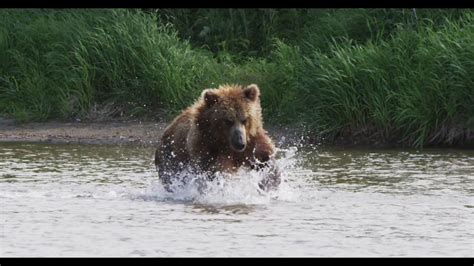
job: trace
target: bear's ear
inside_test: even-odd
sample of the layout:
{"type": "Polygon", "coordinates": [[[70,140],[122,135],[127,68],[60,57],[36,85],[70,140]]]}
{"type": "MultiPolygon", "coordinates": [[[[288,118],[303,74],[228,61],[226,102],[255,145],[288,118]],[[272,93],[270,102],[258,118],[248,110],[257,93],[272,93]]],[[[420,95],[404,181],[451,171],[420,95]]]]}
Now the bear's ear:
{"type": "Polygon", "coordinates": [[[214,104],[218,101],[219,97],[213,90],[214,89],[207,89],[203,91],[203,94],[202,94],[205,101],[208,106],[212,106],[214,104]]]}
{"type": "Polygon", "coordinates": [[[245,97],[253,101],[257,100],[260,94],[260,91],[257,85],[255,84],[250,84],[252,85],[248,85],[245,89],[244,87],[244,93],[245,97]]]}

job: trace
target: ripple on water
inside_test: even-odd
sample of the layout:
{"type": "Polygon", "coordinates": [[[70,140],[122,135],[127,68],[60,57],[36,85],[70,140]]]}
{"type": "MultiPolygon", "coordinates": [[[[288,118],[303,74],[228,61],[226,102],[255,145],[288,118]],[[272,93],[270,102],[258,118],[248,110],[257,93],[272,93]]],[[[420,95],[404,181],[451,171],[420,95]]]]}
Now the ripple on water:
{"type": "Polygon", "coordinates": [[[180,187],[176,193],[167,193],[159,183],[153,163],[153,149],[94,145],[60,145],[1,143],[0,148],[0,185],[2,238],[0,254],[6,256],[278,256],[472,256],[473,216],[474,152],[467,151],[426,150],[422,152],[414,151],[382,150],[378,151],[313,149],[307,150],[294,148],[280,149],[277,162],[284,171],[283,182],[279,190],[271,193],[260,193],[256,187],[262,175],[254,172],[241,171],[231,178],[223,176],[208,185],[206,194],[201,194],[190,184],[180,187]]]}

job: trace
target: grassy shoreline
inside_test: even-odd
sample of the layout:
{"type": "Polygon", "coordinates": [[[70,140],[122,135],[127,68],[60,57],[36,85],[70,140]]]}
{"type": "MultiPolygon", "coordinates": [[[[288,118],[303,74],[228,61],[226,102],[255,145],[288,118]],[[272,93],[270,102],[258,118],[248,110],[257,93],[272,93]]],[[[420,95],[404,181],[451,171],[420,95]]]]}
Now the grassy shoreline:
{"type": "MultiPolygon", "coordinates": [[[[187,24],[179,25],[179,14],[171,21],[172,25],[165,23],[160,13],[118,9],[114,10],[0,10],[0,114],[21,122],[82,119],[93,120],[103,117],[131,116],[138,118],[154,117],[158,113],[168,119],[195,100],[203,89],[225,83],[258,84],[262,91],[262,103],[266,124],[303,128],[318,142],[333,143],[382,143],[404,147],[451,146],[470,146],[474,141],[474,12],[470,10],[455,13],[429,12],[420,13],[416,25],[410,22],[388,23],[388,19],[397,20],[398,13],[358,10],[329,11],[318,16],[300,11],[270,15],[263,26],[281,34],[267,34],[263,40],[260,33],[252,34],[251,23],[235,19],[234,25],[247,25],[247,37],[256,39],[256,47],[234,45],[228,46],[229,51],[218,51],[219,47],[201,48],[203,40],[183,39],[183,32],[187,24]],[[321,24],[314,26],[303,26],[297,35],[282,27],[285,16],[308,16],[300,21],[316,19],[321,24]],[[234,50],[248,51],[261,47],[258,56],[241,55],[234,50]],[[346,15],[356,21],[354,26],[342,19],[346,15]]],[[[222,12],[209,14],[221,21],[222,12]]],[[[233,42],[235,36],[223,38],[233,42]]],[[[227,29],[230,24],[224,24],[221,29],[227,29]]],[[[218,42],[211,38],[207,42],[218,42]]]]}

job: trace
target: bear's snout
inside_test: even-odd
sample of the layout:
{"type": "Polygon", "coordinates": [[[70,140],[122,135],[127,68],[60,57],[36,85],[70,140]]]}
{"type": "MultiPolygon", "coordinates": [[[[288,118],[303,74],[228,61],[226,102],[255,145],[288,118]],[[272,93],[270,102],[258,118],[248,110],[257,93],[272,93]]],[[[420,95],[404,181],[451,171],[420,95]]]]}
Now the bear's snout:
{"type": "Polygon", "coordinates": [[[240,152],[244,151],[245,147],[246,147],[245,134],[242,130],[236,129],[232,131],[231,144],[232,148],[236,151],[240,152]]]}

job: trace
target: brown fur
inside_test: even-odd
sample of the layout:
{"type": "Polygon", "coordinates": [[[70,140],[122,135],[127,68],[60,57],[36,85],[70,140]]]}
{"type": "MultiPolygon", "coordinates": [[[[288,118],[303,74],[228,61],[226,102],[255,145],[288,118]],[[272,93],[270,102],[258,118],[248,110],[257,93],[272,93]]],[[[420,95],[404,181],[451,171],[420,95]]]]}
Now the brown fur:
{"type": "MultiPolygon", "coordinates": [[[[243,166],[255,168],[273,161],[272,157],[276,151],[274,145],[263,128],[262,115],[260,103],[260,89],[253,84],[246,87],[235,85],[227,85],[221,86],[217,89],[210,89],[204,90],[200,98],[194,104],[183,111],[165,130],[161,139],[161,143],[155,154],[155,162],[162,180],[166,184],[171,183],[174,174],[190,166],[194,170],[202,171],[212,174],[218,171],[233,173],[243,166]],[[236,151],[231,144],[231,133],[233,128],[238,128],[245,133],[246,145],[244,151],[236,151]]],[[[279,174],[275,171],[274,181],[279,184],[279,174]]]]}

